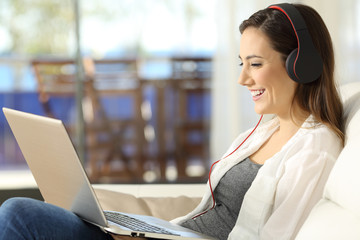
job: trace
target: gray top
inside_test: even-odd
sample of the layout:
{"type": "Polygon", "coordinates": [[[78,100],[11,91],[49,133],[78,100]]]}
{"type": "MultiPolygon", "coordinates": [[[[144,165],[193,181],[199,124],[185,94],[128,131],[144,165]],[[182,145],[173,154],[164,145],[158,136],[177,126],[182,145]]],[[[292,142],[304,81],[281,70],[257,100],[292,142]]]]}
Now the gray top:
{"type": "Polygon", "coordinates": [[[228,235],[235,225],[240,209],[244,196],[256,176],[259,169],[262,165],[254,163],[248,158],[247,158],[231,168],[221,179],[214,191],[214,195],[216,204],[215,207],[204,214],[194,219],[190,219],[184,222],[182,226],[186,227],[219,239],[227,239],[228,235]]]}

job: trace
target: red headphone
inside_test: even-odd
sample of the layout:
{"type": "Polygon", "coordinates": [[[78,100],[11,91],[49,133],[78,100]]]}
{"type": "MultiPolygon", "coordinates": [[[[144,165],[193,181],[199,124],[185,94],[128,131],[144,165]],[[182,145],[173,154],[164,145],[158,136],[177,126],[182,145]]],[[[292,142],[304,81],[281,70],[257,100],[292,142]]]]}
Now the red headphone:
{"type": "Polygon", "coordinates": [[[301,84],[308,83],[312,82],[318,79],[322,73],[323,67],[323,62],[321,57],[314,45],[310,34],[307,28],[305,21],[300,13],[293,4],[286,3],[271,5],[268,8],[279,10],[281,12],[287,17],[292,26],[297,39],[298,47],[291,52],[288,56],[286,62],[286,69],[288,74],[292,80],[301,84]]]}

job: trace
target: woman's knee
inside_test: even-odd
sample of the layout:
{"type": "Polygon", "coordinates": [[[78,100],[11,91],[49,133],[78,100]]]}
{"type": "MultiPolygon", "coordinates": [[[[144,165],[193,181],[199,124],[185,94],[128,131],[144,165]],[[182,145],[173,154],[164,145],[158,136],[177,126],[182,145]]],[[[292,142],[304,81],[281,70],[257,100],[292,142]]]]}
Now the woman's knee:
{"type": "Polygon", "coordinates": [[[2,207],[11,208],[15,207],[16,208],[21,208],[26,205],[30,204],[33,205],[35,201],[36,202],[42,202],[40,201],[29,198],[21,197],[13,197],[15,198],[10,198],[5,201],[4,202],[1,206],[2,207]]]}
{"type": "Polygon", "coordinates": [[[7,200],[1,205],[0,212],[3,214],[29,214],[28,210],[32,209],[32,213],[34,209],[39,208],[39,209],[43,207],[44,203],[44,202],[37,200],[29,198],[17,197],[13,198],[11,198],[7,200]]]}
{"type": "MultiPolygon", "coordinates": [[[[73,213],[59,207],[37,200],[25,198],[13,198],[6,201],[0,208],[0,228],[6,229],[10,233],[14,234],[18,233],[24,236],[38,237],[41,236],[45,239],[49,236],[57,236],[57,239],[107,239],[108,236],[99,228],[83,221],[73,213]]],[[[0,240],[1,239],[1,232],[0,235],[0,240]]]]}
{"type": "MultiPolygon", "coordinates": [[[[8,235],[13,237],[9,239],[22,239],[21,236],[25,236],[27,232],[26,226],[30,224],[33,225],[37,223],[37,217],[32,217],[32,211],[29,211],[30,208],[34,209],[34,207],[39,208],[44,203],[40,201],[35,200],[26,198],[12,198],[7,200],[1,205],[0,210],[0,239],[8,239],[8,235]]],[[[37,224],[40,225],[40,222],[37,224]]]]}

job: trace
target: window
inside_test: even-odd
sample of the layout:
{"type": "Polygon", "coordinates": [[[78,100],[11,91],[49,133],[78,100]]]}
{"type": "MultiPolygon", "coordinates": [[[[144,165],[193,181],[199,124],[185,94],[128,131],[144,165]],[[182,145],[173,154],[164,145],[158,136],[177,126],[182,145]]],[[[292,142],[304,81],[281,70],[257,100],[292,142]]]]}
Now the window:
{"type": "MultiPolygon", "coordinates": [[[[214,52],[216,40],[214,13],[215,0],[121,0],[94,0],[80,2],[80,32],[81,48],[83,56],[98,59],[132,57],[141,59],[142,64],[140,70],[141,74],[153,78],[166,78],[171,74],[169,61],[147,61],[151,59],[170,59],[178,56],[187,57],[198,56],[211,58],[214,52]]],[[[73,1],[56,0],[52,1],[41,0],[37,1],[19,1],[5,0],[0,2],[0,35],[3,40],[0,43],[0,105],[43,115],[46,115],[38,100],[37,85],[30,61],[37,58],[72,58],[75,54],[75,20],[73,1]]],[[[1,113],[0,122],[0,169],[15,169],[26,168],[26,164],[7,125],[5,118],[1,113]]],[[[151,91],[147,87],[144,94],[151,103],[151,91]]],[[[208,103],[210,102],[209,96],[206,96],[208,103]]]]}

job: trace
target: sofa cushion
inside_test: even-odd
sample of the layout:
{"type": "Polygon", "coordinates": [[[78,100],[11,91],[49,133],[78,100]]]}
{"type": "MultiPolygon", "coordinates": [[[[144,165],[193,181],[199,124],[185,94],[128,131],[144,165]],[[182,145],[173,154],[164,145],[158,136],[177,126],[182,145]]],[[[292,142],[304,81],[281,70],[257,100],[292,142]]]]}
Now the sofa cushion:
{"type": "Polygon", "coordinates": [[[324,198],[329,199],[345,209],[351,210],[354,214],[360,218],[360,161],[358,154],[360,143],[360,82],[346,85],[341,88],[341,92],[343,97],[344,103],[345,129],[346,139],[345,146],[340,155],[330,175],[327,183],[325,187],[324,198]]]}
{"type": "Polygon", "coordinates": [[[344,110],[345,132],[346,136],[344,148],[340,154],[326,184],[322,200],[315,206],[299,233],[296,239],[306,240],[313,239],[360,239],[360,174],[360,160],[357,153],[359,151],[360,143],[360,82],[348,84],[341,87],[341,94],[344,106],[344,110]]]}
{"type": "Polygon", "coordinates": [[[340,240],[344,239],[349,240],[356,240],[360,239],[360,219],[350,210],[343,208],[335,203],[326,199],[322,199],[314,208],[296,237],[296,240],[340,240]]]}
{"type": "Polygon", "coordinates": [[[122,193],[114,191],[103,189],[95,189],[96,195],[103,209],[106,210],[118,211],[128,213],[145,215],[157,217],[166,220],[171,220],[178,217],[182,216],[186,214],[195,208],[200,202],[201,198],[197,198],[184,196],[172,197],[136,197],[130,194],[122,193]]]}

